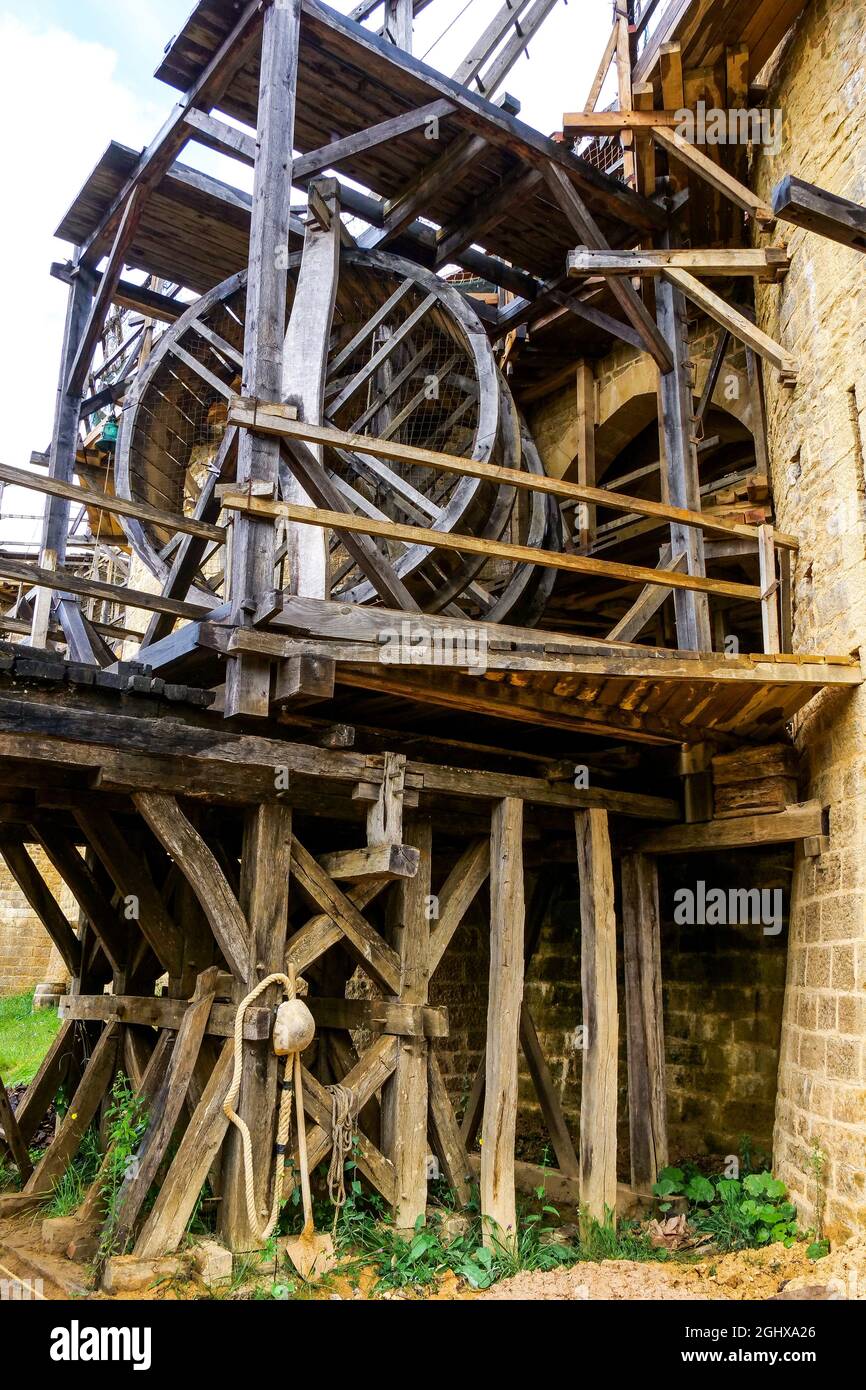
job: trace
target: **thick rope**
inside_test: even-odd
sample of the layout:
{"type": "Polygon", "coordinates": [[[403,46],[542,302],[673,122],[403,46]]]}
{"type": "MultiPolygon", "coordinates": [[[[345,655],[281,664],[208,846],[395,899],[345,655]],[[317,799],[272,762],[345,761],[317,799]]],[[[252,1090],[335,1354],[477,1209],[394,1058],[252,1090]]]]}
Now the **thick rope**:
{"type": "Polygon", "coordinates": [[[287,1060],[283,1075],[277,1128],[276,1159],[272,1205],[270,1219],[264,1230],[259,1230],[259,1216],[255,1195],[252,1146],[249,1126],[233,1109],[240,1092],[243,1056],[243,1028],[246,1009],[264,990],[275,984],[282,984],[286,999],[294,997],[295,987],[289,977],[281,973],[274,973],[262,980],[239,1004],[235,1018],[234,1035],[234,1069],[231,1083],[223,1104],[223,1110],[229,1120],[240,1131],[244,1163],[246,1208],[250,1227],[262,1244],[266,1243],[276,1228],[279,1216],[285,1169],[285,1155],[292,1115],[291,1056],[287,1060]]]}
{"type": "Polygon", "coordinates": [[[332,1134],[332,1145],[328,1176],[328,1189],[331,1200],[335,1207],[335,1224],[346,1199],[345,1182],[345,1162],[352,1150],[358,1115],[358,1098],[354,1091],[341,1085],[328,1086],[332,1102],[331,1128],[332,1134]]]}

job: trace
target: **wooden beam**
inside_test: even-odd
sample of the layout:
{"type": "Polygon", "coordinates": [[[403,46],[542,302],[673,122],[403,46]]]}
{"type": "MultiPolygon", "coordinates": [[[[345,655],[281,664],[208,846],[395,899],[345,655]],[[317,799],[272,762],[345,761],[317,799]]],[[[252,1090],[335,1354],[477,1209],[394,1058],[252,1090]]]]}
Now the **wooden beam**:
{"type": "MultiPolygon", "coordinates": [[[[248,428],[270,433],[291,440],[320,444],[337,450],[342,449],[397,461],[405,465],[424,467],[458,476],[482,478],[491,482],[626,512],[632,512],[705,530],[757,540],[757,527],[706,516],[697,508],[689,509],[543,475],[477,462],[451,454],[340,430],[330,426],[317,426],[295,420],[291,410],[276,405],[238,397],[233,399],[229,409],[229,419],[248,428]]],[[[797,548],[797,538],[777,531],[776,545],[797,548]]]]}
{"type": "Polygon", "coordinates": [[[542,550],[529,546],[490,541],[483,538],[453,534],[350,514],[269,501],[244,494],[228,493],[223,499],[224,508],[263,517],[281,517],[321,527],[431,546],[436,548],[542,566],[578,573],[591,574],[633,582],[758,601],[762,594],[756,586],[673,571],[666,571],[578,555],[542,550]]]}
{"type": "Polygon", "coordinates": [[[118,1025],[109,1024],[101,1033],[54,1137],[24,1187],[20,1195],[23,1204],[40,1205],[62,1177],[77,1153],[83,1138],[104,1098],[114,1073],[120,1032],[118,1025]]]}
{"type": "Polygon", "coordinates": [[[673,157],[699,176],[709,185],[753,217],[759,224],[766,225],[772,224],[775,216],[772,208],[718,164],[709,158],[676,131],[663,125],[655,125],[652,132],[654,140],[673,157]]]}
{"type": "MultiPolygon", "coordinates": [[[[674,591],[662,589],[656,586],[646,586],[607,635],[607,640],[635,641],[650,620],[674,591]]],[[[671,545],[665,545],[660,552],[659,567],[664,569],[671,567],[682,570],[687,565],[684,553],[671,560],[671,545]]]]}
{"type": "MultiPolygon", "coordinates": [[[[546,181],[558,205],[583,243],[600,250],[609,249],[608,244],[596,222],[577,190],[563,170],[551,163],[544,170],[546,181]]],[[[664,374],[672,369],[672,359],[667,345],[640,298],[629,281],[620,277],[611,277],[608,282],[611,291],[635,329],[640,334],[643,344],[664,374]]]]}
{"type": "Polygon", "coordinates": [[[759,528],[758,556],[761,586],[762,590],[761,609],[763,650],[768,653],[777,653],[781,650],[779,612],[779,583],[776,571],[776,560],[772,525],[764,525],[759,528]]]}
{"type": "Polygon", "coordinates": [[[192,517],[172,512],[130,499],[123,498],[87,487],[83,487],[51,476],[44,477],[10,465],[0,464],[0,483],[16,486],[57,498],[67,499],[81,506],[97,508],[111,515],[124,515],[175,531],[220,543],[226,539],[224,529],[192,517]]]}
{"type": "MultiPolygon", "coordinates": [[[[293,144],[301,0],[289,0],[264,9],[259,87],[257,147],[250,232],[244,348],[243,389],[277,400],[281,388],[287,284],[286,260],[280,253],[287,248],[289,235],[293,144]]],[[[250,516],[241,520],[232,537],[229,590],[234,615],[240,615],[244,603],[261,595],[273,585],[276,550],[274,527],[250,516]]],[[[270,701],[270,666],[268,662],[239,660],[229,663],[226,679],[225,716],[267,715],[270,701]]],[[[264,486],[275,497],[279,478],[279,445],[247,431],[241,431],[238,449],[237,481],[240,486],[264,486]]],[[[235,1238],[247,1224],[244,1216],[232,1230],[235,1238]]]]}
{"type": "Polygon", "coordinates": [[[16,1120],[24,1141],[28,1145],[42,1121],[60,1086],[74,1070],[77,1052],[76,1041],[76,1031],[73,1024],[64,1022],[56,1034],[37,1071],[19,1102],[16,1112],[16,1120]]]}
{"type": "Polygon", "coordinates": [[[24,845],[8,835],[0,837],[0,854],[7,868],[61,956],[71,976],[76,977],[81,974],[82,958],[81,943],[24,845]]]}
{"type": "Polygon", "coordinates": [[[466,912],[489,875],[490,863],[490,845],[488,837],[473,841],[461,855],[437,894],[437,912],[429,943],[430,972],[431,976],[438,967],[456,931],[462,922],[466,912]]]}
{"type": "MultiPolygon", "coordinates": [[[[595,430],[596,422],[595,379],[591,363],[581,359],[576,366],[577,473],[579,486],[585,489],[595,487],[596,481],[595,430]]],[[[580,549],[585,551],[591,544],[596,533],[597,511],[595,504],[581,501],[577,509],[579,521],[576,527],[580,549]]]]}
{"type": "Polygon", "coordinates": [[[0,1079],[0,1136],[7,1147],[18,1170],[22,1184],[26,1184],[33,1171],[33,1166],[24,1140],[10,1102],[1,1076],[0,1079]]]}
{"type": "MultiPolygon", "coordinates": [[[[281,400],[295,407],[299,418],[318,424],[323,422],[325,379],[338,279],[341,236],[340,207],[336,180],[316,180],[309,186],[325,204],[328,225],[324,228],[313,217],[308,218],[300,267],[283,352],[281,400]]],[[[328,535],[312,528],[290,524],[286,527],[286,561],[290,591],[311,597],[328,598],[330,590],[328,535]]],[[[308,493],[282,460],[280,467],[280,491],[285,500],[308,506],[312,500],[308,493]]],[[[314,445],[311,450],[318,463],[322,464],[322,448],[314,445]]]]}
{"type": "Polygon", "coordinates": [[[452,260],[471,244],[483,241],[485,234],[508,217],[515,206],[519,206],[541,180],[541,172],[536,168],[518,169],[512,176],[507,178],[493,194],[489,192],[474,200],[459,216],[457,221],[440,229],[437,235],[436,266],[440,267],[452,260]]]}
{"type": "Polygon", "coordinates": [[[667,1112],[658,883],[656,861],[643,853],[624,855],[621,867],[623,939],[627,1049],[631,1185],[636,1191],[648,1192],[668,1162],[667,1112]]]}
{"type": "MultiPolygon", "coordinates": [[[[583,114],[595,111],[596,105],[616,51],[618,38],[618,24],[615,20],[586,101],[583,114]]],[[[568,134],[571,118],[567,113],[563,118],[563,133],[568,134]]]]}
{"type": "MultiPolygon", "coordinates": [[[[77,263],[71,273],[49,459],[49,477],[56,482],[70,484],[78,450],[81,398],[69,396],[66,388],[67,378],[84,334],[94,290],[94,277],[88,268],[77,263]]],[[[40,568],[50,571],[62,566],[65,560],[69,517],[68,504],[50,497],[45,508],[40,549],[40,568]]],[[[31,635],[31,644],[42,649],[46,646],[51,617],[51,589],[45,586],[38,590],[34,605],[31,635]]]]}
{"type": "Polygon", "coordinates": [[[629,31],[629,0],[614,0],[616,39],[615,59],[616,67],[619,113],[626,119],[619,132],[623,156],[623,179],[629,187],[636,189],[636,168],[634,150],[634,135],[628,124],[628,117],[633,114],[632,81],[632,58],[629,31]]]}
{"type": "Polygon", "coordinates": [[[124,899],[129,919],[135,921],[163,967],[173,976],[179,973],[183,952],[183,944],[180,932],[168,913],[139,849],[131,844],[115,821],[93,807],[76,809],[75,817],[89,844],[124,899]]]}
{"type": "Polygon", "coordinates": [[[66,393],[80,402],[95,350],[102,333],[107,313],[122,273],[126,254],[136,234],[144,208],[144,192],[136,186],[129,194],[124,204],[110,253],[90,309],[89,316],[66,381],[66,393]]]}
{"type": "MultiPolygon", "coordinates": [[[[656,313],[660,331],[670,350],[674,370],[660,374],[657,387],[660,455],[663,467],[663,492],[675,506],[700,511],[700,485],[691,421],[693,406],[693,388],[690,376],[685,305],[681,293],[668,279],[662,278],[656,288],[656,313]]],[[[711,651],[712,645],[707,598],[675,591],[677,646],[692,651],[711,651]]],[[[689,576],[702,576],[706,573],[702,531],[671,521],[671,558],[683,556],[689,576]]]]}
{"type": "Polygon", "coordinates": [[[37,585],[49,590],[72,593],[87,597],[100,599],[134,609],[171,614],[176,617],[199,619],[210,616],[211,608],[199,603],[182,602],[125,586],[82,577],[65,570],[60,571],[4,557],[0,559],[0,577],[26,586],[37,585]]]}
{"type": "MultiPolygon", "coordinates": [[[[395,1070],[383,1094],[382,1122],[385,1152],[394,1166],[395,1176],[394,1224],[399,1229],[413,1231],[417,1222],[425,1217],[427,1200],[427,1174],[426,1170],[428,1093],[427,1064],[428,1045],[425,1038],[414,1036],[403,1040],[398,1051],[395,1070]]],[[[419,872],[412,878],[401,881],[394,890],[394,944],[400,959],[399,1003],[422,1007],[428,1000],[430,919],[428,914],[431,870],[432,828],[429,820],[416,820],[411,832],[419,852],[419,872]]]]}
{"type": "Polygon", "coordinates": [[[777,368],[786,385],[796,379],[798,368],[798,360],[736,309],[688,272],[668,266],[663,272],[664,278],[674,284],[705,312],[740,341],[746,344],[777,368]]]}
{"type": "Polygon", "coordinates": [[[519,26],[519,21],[522,11],[527,8],[529,0],[507,0],[496,12],[481,35],[458,65],[451,76],[466,87],[475,79],[512,26],[519,26]]]}
{"type": "Polygon", "coordinates": [[[860,204],[827,191],[789,174],[785,176],[772,191],[772,212],[777,217],[856,250],[866,253],[866,208],[860,204]]]}
{"type": "Polygon", "coordinates": [[[524,997],[520,1012],[520,1042],[556,1158],[559,1170],[564,1176],[575,1179],[579,1178],[579,1163],[565,1119],[558,1091],[543,1053],[534,1020],[524,997]]]}
{"type": "Polygon", "coordinates": [[[175,797],[155,792],[138,792],[133,794],[133,802],[154,834],[187,880],[208,920],[219,947],[233,975],[242,983],[247,978],[250,943],[250,928],[245,916],[216,858],[201,836],[182,811],[175,797]]]}
{"type": "Polygon", "coordinates": [[[164,1077],[153,1098],[144,1132],[136,1148],[136,1163],[128,1169],[117,1195],[112,1226],[112,1238],[118,1254],[125,1253],[144,1202],[166,1154],[187,1095],[206,1030],[207,1022],[214,1001],[219,969],[211,966],[198,976],[196,986],[175,1041],[164,1077]]]}
{"type": "Polygon", "coordinates": [[[629,275],[658,276],[668,269],[681,269],[697,275],[709,275],[725,277],[749,276],[767,280],[776,280],[786,273],[791,261],[784,248],[748,249],[676,249],[654,250],[650,249],[598,251],[585,247],[579,247],[567,254],[568,275],[579,277],[597,275],[629,275]]]}
{"type": "Polygon", "coordinates": [[[352,950],[362,967],[391,994],[400,994],[401,969],[399,958],[365,919],[349,897],[343,893],[303,846],[296,839],[293,846],[292,867],[293,875],[309,897],[325,912],[329,915],[346,939],[347,947],[352,950]]]}
{"type": "Polygon", "coordinates": [[[511,35],[495,55],[492,63],[474,78],[475,86],[489,101],[506,78],[522,54],[526,51],[531,40],[558,0],[536,0],[522,16],[519,23],[515,21],[511,35]]]}
{"type": "Polygon", "coordinates": [[[823,831],[823,809],[819,801],[789,804],[784,811],[721,819],[660,828],[629,839],[629,848],[648,854],[664,854],[695,853],[770,844],[786,843],[821,835],[823,831]]]}
{"type": "Polygon", "coordinates": [[[444,99],[440,99],[382,121],[300,156],[293,164],[293,180],[297,181],[334,167],[345,159],[382,144],[391,142],[406,134],[444,119],[455,110],[452,102],[444,99]]]}
{"type": "Polygon", "coordinates": [[[335,852],[319,857],[319,864],[333,880],[353,883],[382,878],[394,880],[413,877],[418,873],[419,855],[417,849],[408,845],[388,843],[335,852]]]}
{"type": "Polygon", "coordinates": [[[79,853],[73,838],[50,822],[36,822],[35,830],[40,844],[50,862],[76,900],[115,971],[122,971],[126,966],[129,947],[128,933],[123,924],[121,910],[115,908],[105,895],[101,885],[85,857],[79,853]]]}
{"type": "Polygon", "coordinates": [[[579,138],[586,135],[606,136],[617,135],[622,131],[649,131],[655,126],[672,127],[679,124],[676,112],[652,110],[648,111],[623,109],[597,112],[593,110],[565,113],[563,117],[563,134],[568,138],[579,138]]]}
{"type": "MultiPolygon", "coordinates": [[[[242,847],[240,905],[250,929],[250,945],[245,984],[235,986],[236,1003],[264,977],[284,970],[289,900],[289,874],[293,858],[292,809],[278,803],[261,805],[246,812],[242,847]]],[[[240,1090],[236,1110],[251,1132],[253,1171],[257,1176],[257,1208],[260,1225],[265,1225],[270,1209],[270,1193],[261,1176],[272,1172],[278,1089],[278,1061],[269,1042],[244,1045],[240,1090]]],[[[245,1194],[246,1177],[240,1133],[234,1125],[223,1152],[223,1192],[219,1218],[221,1236],[232,1250],[249,1250],[259,1247],[259,1231],[251,1229],[245,1194]]],[[[262,1005],[274,1009],[280,997],[279,988],[272,986],[258,997],[262,1005]]]]}
{"type": "Polygon", "coordinates": [[[248,166],[254,167],[256,157],[256,141],[251,135],[199,109],[191,108],[186,111],[184,118],[186,125],[190,127],[192,139],[205,146],[238,160],[248,166]]]}
{"type": "Polygon", "coordinates": [[[607,812],[592,810],[576,813],[575,820],[580,888],[581,978],[584,1036],[580,1118],[580,1209],[582,1226],[593,1220],[605,1225],[617,1208],[616,1156],[618,1036],[616,961],[616,932],[612,862],[607,812]]]}
{"type": "MultiPolygon", "coordinates": [[[[63,996],[59,1006],[60,1017],[65,1021],[108,1023],[121,1023],[129,1026],[175,1032],[181,1027],[189,1006],[188,1000],[166,996],[110,994],[77,994],[63,996]]],[[[272,1010],[254,1004],[246,1010],[242,1037],[248,1041],[264,1041],[270,1037],[272,1029],[272,1010]]],[[[233,1036],[236,1014],[235,1005],[226,1003],[213,1003],[205,1030],[209,1035],[225,1039],[233,1036]]]]}
{"type": "Polygon", "coordinates": [[[186,1233],[189,1221],[212,1163],[220,1149],[229,1122],[223,1110],[223,1102],[230,1083],[233,1067],[233,1041],[227,1040],[186,1129],[166,1175],[159,1188],[154,1205],[143,1226],[135,1246],[135,1256],[140,1259],[153,1259],[175,1251],[186,1233]]]}
{"type": "Polygon", "coordinates": [[[491,827],[490,864],[491,902],[491,937],[486,1050],[486,1086],[482,1129],[481,1202],[484,1244],[491,1248],[503,1245],[514,1250],[518,1239],[514,1172],[518,1076],[518,1040],[523,991],[524,922],[525,914],[523,862],[523,802],[511,796],[494,806],[491,827]]]}

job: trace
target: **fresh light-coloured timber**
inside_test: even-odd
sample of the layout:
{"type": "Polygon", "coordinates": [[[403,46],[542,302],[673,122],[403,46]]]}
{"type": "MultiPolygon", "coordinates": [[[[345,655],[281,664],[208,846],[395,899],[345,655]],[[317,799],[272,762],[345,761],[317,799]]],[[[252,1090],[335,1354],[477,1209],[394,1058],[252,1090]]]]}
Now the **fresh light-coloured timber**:
{"type": "Polygon", "coordinates": [[[514,1250],[518,1238],[514,1173],[514,1148],[517,1114],[518,1042],[523,990],[524,927],[525,909],[523,867],[523,802],[513,797],[501,801],[493,810],[490,846],[491,922],[490,970],[487,1023],[486,1084],[482,1130],[481,1205],[485,1245],[494,1248],[500,1243],[514,1250]]]}
{"type": "Polygon", "coordinates": [[[750,249],[654,249],[603,251],[580,247],[568,253],[567,264],[569,275],[576,277],[596,275],[629,275],[658,276],[668,269],[680,269],[699,276],[704,275],[727,277],[753,277],[774,281],[787,272],[791,261],[783,248],[750,249]]]}
{"type": "MultiPolygon", "coordinates": [[[[455,455],[339,430],[329,426],[315,426],[295,419],[291,412],[275,404],[237,396],[231,401],[229,417],[233,423],[252,430],[333,448],[367,453],[373,456],[462,476],[480,478],[530,491],[544,492],[552,496],[689,525],[702,530],[757,539],[757,527],[705,515],[700,512],[627,495],[607,489],[460,458],[455,455]]],[[[776,545],[796,549],[799,544],[795,536],[775,532],[776,545]]]]}
{"type": "Polygon", "coordinates": [[[663,272],[665,278],[675,285],[690,299],[736,338],[744,343],[760,356],[775,366],[785,380],[795,380],[798,370],[798,360],[742,314],[694,276],[686,271],[673,267],[666,267],[663,272]]]}
{"type": "MultiPolygon", "coordinates": [[[[552,551],[540,551],[528,546],[489,541],[479,537],[458,535],[350,514],[307,507],[229,492],[223,498],[224,508],[249,516],[287,519],[341,532],[353,532],[493,558],[501,558],[518,563],[537,564],[574,573],[590,574],[640,583],[756,601],[760,601],[763,592],[756,586],[672,571],[655,570],[648,567],[552,551]]],[[[707,641],[703,649],[710,649],[707,641]]]]}
{"type": "Polygon", "coordinates": [[[604,111],[587,110],[579,112],[568,112],[563,115],[563,135],[572,139],[587,135],[616,135],[621,130],[650,130],[654,127],[674,127],[682,123],[681,114],[671,111],[650,111],[630,110],[604,111]]]}
{"type": "Polygon", "coordinates": [[[773,209],[748,188],[731,175],[719,164],[710,159],[675,130],[658,123],[652,130],[654,140],[672,156],[714,188],[756,219],[759,224],[772,224],[775,219],[773,209]]]}
{"type": "Polygon", "coordinates": [[[618,1032],[616,963],[616,931],[612,859],[607,812],[592,810],[575,814],[577,857],[580,888],[581,974],[584,1037],[580,1121],[580,1209],[582,1226],[593,1220],[604,1225],[616,1208],[616,1167],[618,1032]]]}

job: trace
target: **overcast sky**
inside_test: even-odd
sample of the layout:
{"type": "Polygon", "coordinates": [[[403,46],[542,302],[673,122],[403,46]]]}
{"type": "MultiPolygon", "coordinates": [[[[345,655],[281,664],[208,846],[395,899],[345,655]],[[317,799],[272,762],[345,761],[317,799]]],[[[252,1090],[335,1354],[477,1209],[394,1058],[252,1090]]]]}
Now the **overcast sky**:
{"type": "MultiPolygon", "coordinates": [[[[183,26],[193,5],[187,0],[0,0],[0,111],[5,134],[0,151],[0,186],[4,191],[5,215],[0,222],[4,271],[4,307],[0,367],[6,406],[0,413],[0,462],[26,466],[32,449],[45,450],[50,439],[66,298],[65,286],[49,277],[50,261],[67,259],[71,248],[53,238],[54,230],[111,138],[138,149],[150,142],[178,95],[152,76],[167,43],[183,26]]],[[[562,111],[582,106],[610,30],[612,6],[609,0],[560,0],[505,85],[522,103],[521,117],[547,134],[561,127],[562,111]]],[[[415,54],[450,74],[500,6],[497,0],[434,0],[416,21],[415,54]]],[[[42,507],[39,495],[14,489],[4,496],[0,538],[39,538],[39,525],[8,522],[9,513],[36,512],[42,507]]],[[[182,158],[247,188],[251,170],[189,145],[182,158]]],[[[337,0],[335,8],[348,12],[354,0],[337,0]]]]}

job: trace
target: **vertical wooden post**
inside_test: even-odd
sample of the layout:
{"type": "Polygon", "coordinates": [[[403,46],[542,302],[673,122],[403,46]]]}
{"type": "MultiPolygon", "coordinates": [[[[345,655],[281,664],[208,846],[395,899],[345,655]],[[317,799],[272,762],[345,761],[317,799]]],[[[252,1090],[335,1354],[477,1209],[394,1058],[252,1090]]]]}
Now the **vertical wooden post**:
{"type": "Polygon", "coordinates": [[[481,1204],[485,1244],[505,1243],[513,1247],[517,1238],[514,1160],[517,1106],[519,1026],[523,992],[525,912],[523,858],[523,802],[517,798],[506,798],[496,805],[492,814],[490,885],[491,908],[490,959],[486,1059],[486,1084],[482,1130],[481,1179],[481,1204]]]}
{"type": "MultiPolygon", "coordinates": [[[[302,258],[284,348],[281,400],[297,407],[299,420],[322,425],[327,358],[338,280],[341,230],[339,186],[335,178],[311,181],[309,192],[330,222],[323,227],[314,215],[308,215],[302,258]]],[[[306,597],[325,598],[329,596],[328,531],[291,522],[287,526],[289,591],[306,597]]],[[[283,499],[308,507],[315,504],[284,464],[280,468],[283,499]]],[[[313,445],[310,450],[321,463],[323,454],[322,445],[313,445]]]]}
{"type": "Polygon", "coordinates": [[[411,53],[413,45],[413,0],[385,0],[384,12],[385,16],[384,34],[387,39],[406,52],[411,53]]]}
{"type": "Polygon", "coordinates": [[[667,1121],[658,885],[656,859],[638,852],[623,856],[621,871],[630,1151],[632,1187],[638,1191],[648,1191],[668,1161],[667,1121]]]}
{"type": "MultiPolygon", "coordinates": [[[[701,510],[697,457],[692,435],[693,394],[688,356],[685,301],[682,293],[662,276],[656,286],[656,311],[658,326],[670,349],[674,362],[674,370],[658,375],[658,407],[663,493],[673,505],[697,511],[701,510]]],[[[683,649],[708,652],[712,650],[712,643],[707,594],[675,589],[674,597],[678,646],[683,649]]],[[[696,575],[705,575],[703,533],[692,528],[671,524],[672,559],[685,555],[688,573],[696,575]]],[[[666,247],[670,242],[666,234],[661,240],[666,247]]]]}
{"type": "MultiPolygon", "coordinates": [[[[595,434],[595,390],[593,370],[589,362],[582,360],[577,363],[576,374],[577,455],[578,483],[585,486],[596,486],[595,434]]],[[[579,524],[576,528],[581,551],[588,549],[595,537],[597,510],[594,505],[579,503],[577,510],[579,524]]]]}
{"type": "MultiPolygon", "coordinates": [[[[72,482],[78,445],[81,394],[74,395],[67,393],[67,381],[87,324],[92,303],[95,281],[92,270],[75,262],[69,292],[49,460],[49,477],[64,482],[72,482]]],[[[40,551],[40,566],[53,571],[61,567],[65,561],[70,502],[56,497],[46,497],[42,541],[40,551]]],[[[40,589],[36,593],[30,641],[32,646],[44,648],[47,642],[52,596],[52,590],[40,589]]]]}
{"type": "Polygon", "coordinates": [[[581,941],[581,981],[584,1035],[580,1123],[580,1221],[604,1223],[616,1208],[616,1155],[618,1028],[616,967],[616,933],[612,861],[607,812],[596,808],[575,813],[575,822],[580,891],[581,941]]]}
{"type": "MultiPolygon", "coordinates": [[[[300,0],[281,0],[264,11],[259,97],[257,149],[251,221],[242,390],[245,394],[278,402],[282,381],[295,98],[297,75],[300,0]]],[[[275,534],[273,521],[240,516],[233,525],[230,582],[230,594],[234,619],[240,619],[246,604],[272,587],[275,561],[275,534]]],[[[225,704],[226,717],[245,714],[267,715],[270,695],[270,663],[261,657],[231,657],[227,664],[225,704]]],[[[276,496],[280,450],[278,441],[242,430],[239,435],[237,484],[276,496]]]]}
{"type": "MultiPolygon", "coordinates": [[[[427,1184],[428,1041],[422,1037],[401,1037],[399,1041],[396,1069],[384,1091],[382,1119],[386,1148],[395,1167],[396,1189],[394,1218],[397,1229],[411,1229],[426,1212],[427,1184]]],[[[426,1004],[428,998],[430,921],[428,915],[431,875],[432,828],[429,820],[419,820],[413,828],[412,841],[421,852],[418,871],[414,878],[403,880],[394,888],[396,900],[396,926],[394,943],[401,960],[400,1003],[419,1005],[426,1004]]]]}
{"type": "Polygon", "coordinates": [[[763,648],[765,653],[777,653],[781,650],[779,614],[779,584],[776,573],[775,548],[772,526],[764,524],[758,527],[758,549],[760,586],[762,595],[761,604],[763,648]]]}
{"type": "MultiPolygon", "coordinates": [[[[616,43],[616,65],[618,89],[619,110],[623,112],[631,112],[633,108],[631,78],[631,58],[629,28],[629,7],[628,0],[615,0],[617,38],[616,43]]],[[[634,132],[630,129],[624,129],[619,133],[623,151],[623,176],[626,183],[632,188],[636,188],[636,169],[634,147],[634,132]]]]}
{"type": "MultiPolygon", "coordinates": [[[[283,970],[288,917],[288,887],[291,862],[291,809],[281,803],[254,806],[247,814],[242,851],[240,901],[250,927],[251,941],[248,981],[235,989],[238,1001],[266,975],[283,970]]],[[[269,1208],[277,1102],[277,1059],[269,1042],[245,1043],[241,1087],[237,1110],[251,1129],[253,1164],[261,1227],[265,1225],[269,1208]]],[[[245,1196],[245,1174],[240,1136],[234,1127],[226,1140],[223,1168],[224,1187],[220,1212],[220,1231],[225,1242],[232,1250],[250,1250],[259,1246],[256,1234],[250,1229],[245,1196]]],[[[276,986],[259,996],[259,1005],[275,1005],[280,994],[276,986]]]]}

